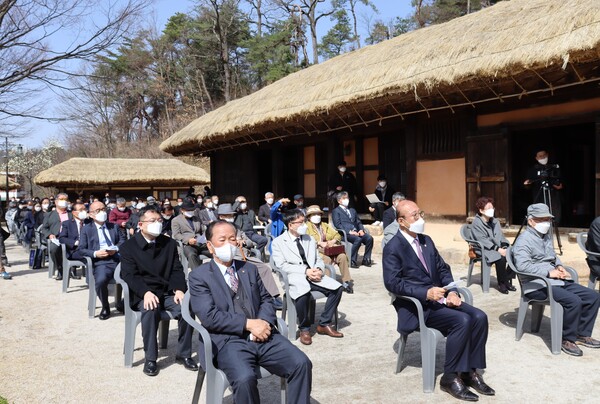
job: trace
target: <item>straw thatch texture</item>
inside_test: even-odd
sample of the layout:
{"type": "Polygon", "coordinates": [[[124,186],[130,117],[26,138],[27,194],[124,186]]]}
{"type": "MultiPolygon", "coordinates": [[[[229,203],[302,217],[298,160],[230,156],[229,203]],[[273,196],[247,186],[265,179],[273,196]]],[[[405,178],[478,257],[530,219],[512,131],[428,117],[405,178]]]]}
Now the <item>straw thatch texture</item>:
{"type": "MultiPolygon", "coordinates": [[[[21,185],[13,180],[9,178],[9,190],[16,189],[20,189],[21,187],[21,185]]],[[[6,181],[5,177],[0,176],[0,190],[6,190],[6,181]]]]}
{"type": "Polygon", "coordinates": [[[288,76],[248,96],[231,102],[197,119],[162,143],[160,149],[173,154],[195,153],[211,149],[210,145],[226,139],[235,145],[234,139],[244,136],[253,136],[257,139],[272,137],[270,132],[282,129],[287,132],[293,123],[308,128],[315,128],[343,110],[352,110],[357,104],[384,99],[395,101],[410,96],[416,106],[421,94],[459,85],[481,78],[496,80],[503,77],[510,78],[532,70],[566,66],[570,63],[587,63],[600,59],[600,0],[513,0],[501,2],[481,11],[438,25],[418,30],[381,43],[342,55],[288,76]]]}
{"type": "Polygon", "coordinates": [[[206,171],[200,168],[186,164],[178,159],[113,159],[91,158],[72,158],[38,174],[33,181],[40,186],[50,186],[59,187],[94,185],[119,186],[142,186],[155,187],[162,186],[177,187],[197,185],[202,185],[210,183],[210,177],[206,171]]]}

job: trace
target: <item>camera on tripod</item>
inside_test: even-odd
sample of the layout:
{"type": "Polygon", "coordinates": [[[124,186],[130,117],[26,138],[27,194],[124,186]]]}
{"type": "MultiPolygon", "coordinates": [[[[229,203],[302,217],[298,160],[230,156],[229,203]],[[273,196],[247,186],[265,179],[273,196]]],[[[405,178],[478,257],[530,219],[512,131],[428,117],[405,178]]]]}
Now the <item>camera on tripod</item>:
{"type": "Polygon", "coordinates": [[[558,164],[550,164],[544,165],[538,164],[535,166],[535,170],[538,177],[538,181],[542,181],[542,184],[547,183],[544,185],[550,185],[548,184],[557,185],[560,183],[559,174],[560,176],[559,169],[560,168],[558,164]]]}

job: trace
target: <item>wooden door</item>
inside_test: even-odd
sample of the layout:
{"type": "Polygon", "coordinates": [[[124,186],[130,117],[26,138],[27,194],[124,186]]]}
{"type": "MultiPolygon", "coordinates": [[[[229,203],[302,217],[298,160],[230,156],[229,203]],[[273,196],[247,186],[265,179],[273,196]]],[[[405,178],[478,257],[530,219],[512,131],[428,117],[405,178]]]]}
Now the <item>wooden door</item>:
{"type": "Polygon", "coordinates": [[[475,135],[467,137],[466,171],[467,193],[467,208],[468,216],[476,215],[475,201],[482,196],[489,196],[494,199],[496,212],[495,216],[502,221],[509,221],[510,215],[510,197],[508,153],[508,136],[506,131],[497,130],[496,133],[475,135]]]}

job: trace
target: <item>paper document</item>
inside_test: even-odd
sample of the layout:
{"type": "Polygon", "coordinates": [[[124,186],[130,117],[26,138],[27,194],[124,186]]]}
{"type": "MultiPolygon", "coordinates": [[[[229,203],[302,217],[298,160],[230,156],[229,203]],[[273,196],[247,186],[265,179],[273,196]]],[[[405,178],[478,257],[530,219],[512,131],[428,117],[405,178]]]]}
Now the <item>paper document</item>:
{"type": "Polygon", "coordinates": [[[384,202],[380,201],[376,194],[369,194],[365,196],[369,201],[371,203],[382,203],[384,202]]]}
{"type": "Polygon", "coordinates": [[[207,241],[205,236],[203,233],[202,235],[198,235],[195,237],[197,241],[198,244],[206,244],[207,241]]]}
{"type": "Polygon", "coordinates": [[[462,282],[461,280],[457,280],[459,281],[454,281],[447,285],[443,287],[444,289],[448,290],[454,288],[460,287],[462,282]]]}
{"type": "Polygon", "coordinates": [[[112,251],[113,250],[117,251],[120,249],[117,246],[113,245],[109,246],[105,249],[108,251],[112,251]]]}

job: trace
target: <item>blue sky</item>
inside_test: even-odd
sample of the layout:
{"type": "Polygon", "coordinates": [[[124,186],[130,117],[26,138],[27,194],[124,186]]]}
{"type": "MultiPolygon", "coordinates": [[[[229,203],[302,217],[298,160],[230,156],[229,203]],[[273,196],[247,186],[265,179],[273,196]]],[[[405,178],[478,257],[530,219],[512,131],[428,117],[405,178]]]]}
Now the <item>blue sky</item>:
{"type": "MultiPolygon", "coordinates": [[[[378,7],[379,14],[375,15],[372,10],[361,5],[358,12],[359,18],[359,31],[362,31],[361,35],[363,42],[366,37],[366,26],[365,17],[369,18],[373,21],[379,19],[386,21],[397,16],[406,16],[411,12],[410,0],[370,0],[378,7]]],[[[166,23],[171,16],[178,12],[188,13],[198,1],[192,0],[154,0],[154,2],[149,4],[150,10],[149,12],[148,21],[155,22],[159,33],[163,29],[166,23]]],[[[44,121],[34,120],[24,123],[30,130],[28,136],[17,141],[22,144],[27,148],[32,148],[41,146],[45,141],[51,138],[62,140],[62,128],[60,124],[55,124],[44,121]]],[[[53,92],[48,90],[39,95],[48,107],[50,114],[56,114],[56,109],[58,102],[58,96],[53,92]]],[[[321,21],[318,27],[318,33],[320,37],[325,34],[331,25],[330,21],[326,18],[321,21]]]]}

